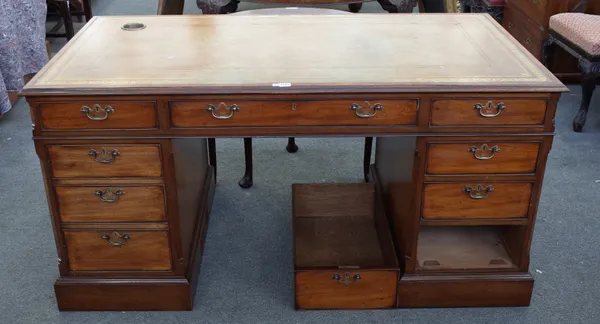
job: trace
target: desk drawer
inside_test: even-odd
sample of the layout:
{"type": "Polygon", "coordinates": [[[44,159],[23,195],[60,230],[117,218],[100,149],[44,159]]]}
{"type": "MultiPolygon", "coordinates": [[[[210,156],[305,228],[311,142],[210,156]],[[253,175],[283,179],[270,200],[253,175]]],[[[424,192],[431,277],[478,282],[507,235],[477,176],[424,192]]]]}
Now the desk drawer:
{"type": "Polygon", "coordinates": [[[439,174],[484,174],[488,173],[503,174],[535,173],[541,142],[498,142],[494,141],[480,142],[472,141],[474,142],[450,143],[429,143],[428,148],[426,173],[434,175],[439,174]]]}
{"type": "Polygon", "coordinates": [[[95,177],[160,177],[162,174],[161,170],[160,145],[149,145],[92,144],[88,145],[54,145],[48,146],[48,150],[54,177],[92,178],[95,177]]]}
{"type": "Polygon", "coordinates": [[[295,281],[296,307],[300,309],[364,309],[391,308],[395,306],[396,296],[396,287],[398,280],[398,271],[372,271],[356,269],[342,269],[338,271],[317,271],[295,272],[295,281]]]}
{"type": "Polygon", "coordinates": [[[231,101],[224,103],[217,101],[175,101],[170,103],[172,126],[182,128],[190,127],[237,126],[321,126],[334,125],[338,126],[349,125],[415,125],[417,116],[418,100],[371,100],[367,102],[363,100],[357,100],[278,102],[245,101],[241,102],[231,101]]]}
{"type": "Polygon", "coordinates": [[[110,230],[105,231],[97,230],[64,230],[64,234],[69,263],[69,269],[73,271],[167,271],[172,269],[168,232],[161,230],[148,231],[134,230],[110,230]]]}
{"type": "Polygon", "coordinates": [[[547,107],[547,101],[538,99],[524,100],[509,99],[505,100],[501,98],[481,98],[477,99],[444,99],[434,100],[432,104],[431,126],[485,126],[495,127],[516,126],[543,126],[547,107]]]}
{"type": "Polygon", "coordinates": [[[110,186],[59,186],[55,187],[60,215],[62,222],[160,222],[165,221],[165,203],[164,190],[162,186],[124,186],[112,185],[110,186]]]}
{"type": "Polygon", "coordinates": [[[106,129],[156,129],[158,126],[157,119],[156,106],[155,102],[85,102],[64,102],[42,103],[38,106],[41,116],[41,122],[44,130],[83,130],[106,129]]]}
{"type": "Polygon", "coordinates": [[[532,188],[532,183],[474,182],[475,183],[431,183],[425,184],[424,189],[422,215],[423,219],[497,219],[526,218],[528,214],[532,188]]]}

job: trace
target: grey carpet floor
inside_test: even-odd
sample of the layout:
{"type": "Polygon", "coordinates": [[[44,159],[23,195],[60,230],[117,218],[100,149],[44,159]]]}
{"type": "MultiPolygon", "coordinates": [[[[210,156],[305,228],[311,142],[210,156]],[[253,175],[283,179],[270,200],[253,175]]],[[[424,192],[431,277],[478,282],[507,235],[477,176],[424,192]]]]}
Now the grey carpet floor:
{"type": "MultiPolygon", "coordinates": [[[[217,144],[220,172],[194,310],[187,312],[57,312],[52,284],[58,273],[56,255],[39,163],[33,147],[28,107],[22,100],[0,123],[0,324],[25,323],[272,323],[515,323],[539,324],[558,323],[600,323],[600,168],[600,95],[595,95],[592,111],[584,133],[578,134],[571,131],[571,120],[579,105],[580,88],[572,85],[570,93],[564,94],[560,102],[556,122],[556,137],[548,163],[531,254],[531,269],[536,281],[531,307],[522,308],[424,309],[366,311],[294,311],[293,305],[291,218],[291,184],[295,182],[361,182],[362,138],[330,139],[298,139],[300,150],[296,155],[285,152],[285,139],[255,139],[255,186],[248,190],[239,189],[237,182],[243,171],[242,139],[218,139],[217,144]]],[[[154,14],[157,1],[135,0],[104,0],[94,2],[95,14],[154,14]]],[[[194,3],[188,3],[186,12],[197,13],[194,3]]],[[[379,10],[372,2],[366,7],[379,10]]]]}

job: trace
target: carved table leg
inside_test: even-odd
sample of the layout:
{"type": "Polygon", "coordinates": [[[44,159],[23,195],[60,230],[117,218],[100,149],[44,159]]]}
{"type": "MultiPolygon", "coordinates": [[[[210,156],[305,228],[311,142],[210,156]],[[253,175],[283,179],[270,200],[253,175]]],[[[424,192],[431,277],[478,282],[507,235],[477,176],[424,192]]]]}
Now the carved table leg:
{"type": "Polygon", "coordinates": [[[363,168],[364,178],[365,182],[369,182],[369,173],[371,161],[371,155],[372,149],[373,137],[366,137],[365,140],[364,154],[363,163],[363,168]]]}
{"type": "Polygon", "coordinates": [[[586,121],[588,111],[593,93],[596,87],[596,83],[595,80],[598,72],[600,72],[600,64],[592,65],[591,63],[587,62],[580,61],[580,66],[583,74],[582,83],[582,99],[579,111],[577,113],[573,121],[573,130],[576,132],[580,132],[582,131],[586,121]]]}
{"type": "Polygon", "coordinates": [[[295,138],[293,137],[289,137],[288,139],[288,143],[286,147],[286,150],[290,153],[296,153],[298,150],[299,149],[295,142],[295,138]]]}
{"type": "Polygon", "coordinates": [[[217,171],[216,150],[216,142],[215,138],[208,138],[208,145],[209,163],[212,167],[213,165],[215,181],[216,183],[217,175],[217,171]]]}
{"type": "Polygon", "coordinates": [[[227,3],[223,5],[219,4],[217,0],[197,0],[197,5],[199,9],[201,9],[203,14],[226,14],[235,12],[237,9],[240,1],[236,0],[231,0],[227,3]],[[218,3],[209,2],[214,1],[218,3]]]}
{"type": "Polygon", "coordinates": [[[239,186],[243,188],[250,188],[253,184],[253,174],[252,151],[252,138],[244,138],[244,142],[245,164],[245,174],[239,182],[239,186]]]}
{"type": "Polygon", "coordinates": [[[361,10],[362,6],[362,3],[352,3],[348,5],[349,11],[353,13],[357,13],[361,10]]]}

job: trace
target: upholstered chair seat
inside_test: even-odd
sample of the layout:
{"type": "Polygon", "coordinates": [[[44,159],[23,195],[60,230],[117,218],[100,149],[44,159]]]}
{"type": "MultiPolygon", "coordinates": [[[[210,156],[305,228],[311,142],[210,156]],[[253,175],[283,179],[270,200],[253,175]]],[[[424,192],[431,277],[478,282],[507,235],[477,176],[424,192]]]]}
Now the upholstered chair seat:
{"type": "Polygon", "coordinates": [[[550,29],[563,38],[592,56],[596,56],[600,55],[600,15],[593,15],[581,13],[563,13],[552,16],[549,23],[550,29]]]}

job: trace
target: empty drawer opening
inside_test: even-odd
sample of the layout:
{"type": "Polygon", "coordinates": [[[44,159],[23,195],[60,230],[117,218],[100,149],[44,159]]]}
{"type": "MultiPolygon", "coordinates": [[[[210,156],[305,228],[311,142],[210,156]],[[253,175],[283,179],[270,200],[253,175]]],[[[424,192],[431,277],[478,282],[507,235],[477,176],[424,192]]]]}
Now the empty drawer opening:
{"type": "Polygon", "coordinates": [[[512,269],[517,268],[516,260],[517,246],[520,241],[515,239],[522,227],[516,226],[442,226],[438,227],[422,227],[419,235],[417,251],[418,266],[421,271],[466,270],[475,270],[512,269]],[[515,245],[514,252],[509,248],[515,245]]]}
{"type": "Polygon", "coordinates": [[[374,187],[370,184],[293,184],[293,197],[295,260],[296,268],[373,268],[382,267],[398,268],[398,265],[387,223],[380,200],[376,196],[374,187]]]}

